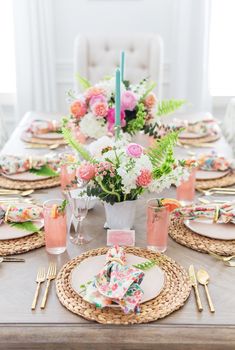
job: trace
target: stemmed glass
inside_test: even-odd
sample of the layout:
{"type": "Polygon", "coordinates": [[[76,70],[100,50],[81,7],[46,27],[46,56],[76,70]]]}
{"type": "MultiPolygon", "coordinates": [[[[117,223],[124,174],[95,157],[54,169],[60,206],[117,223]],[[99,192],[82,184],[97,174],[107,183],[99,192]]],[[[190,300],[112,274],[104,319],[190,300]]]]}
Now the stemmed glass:
{"type": "Polygon", "coordinates": [[[83,196],[81,196],[78,190],[70,190],[72,191],[67,191],[67,194],[72,212],[72,224],[75,218],[78,224],[74,225],[75,230],[74,231],[70,230],[70,239],[73,244],[79,245],[83,245],[88,243],[92,240],[91,239],[88,235],[83,235],[82,230],[82,225],[83,221],[86,217],[88,212],[89,203],[89,199],[90,199],[87,195],[83,196]]]}

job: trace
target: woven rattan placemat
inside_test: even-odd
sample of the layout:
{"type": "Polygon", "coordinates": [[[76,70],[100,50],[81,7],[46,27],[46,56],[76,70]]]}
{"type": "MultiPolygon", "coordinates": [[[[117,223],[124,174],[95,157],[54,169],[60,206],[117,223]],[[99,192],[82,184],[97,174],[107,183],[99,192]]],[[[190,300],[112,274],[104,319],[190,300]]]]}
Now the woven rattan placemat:
{"type": "Polygon", "coordinates": [[[201,189],[209,189],[215,187],[227,187],[235,184],[235,172],[232,172],[220,178],[211,180],[196,180],[196,189],[200,190],[201,189]]]}
{"type": "Polygon", "coordinates": [[[18,254],[24,253],[41,247],[45,245],[44,232],[39,232],[28,236],[20,238],[7,240],[0,240],[0,256],[4,256],[18,254]]]}
{"type": "Polygon", "coordinates": [[[59,176],[53,177],[50,178],[37,181],[18,181],[9,179],[2,176],[0,176],[0,188],[14,189],[21,190],[36,189],[40,189],[56,187],[60,185],[60,180],[59,176]]]}
{"type": "Polygon", "coordinates": [[[235,240],[225,240],[215,239],[203,236],[193,232],[188,228],[184,224],[182,218],[178,218],[172,217],[169,228],[169,236],[177,242],[187,247],[202,253],[207,253],[211,252],[215,253],[219,255],[227,256],[235,254],[235,240]]]}
{"type": "Polygon", "coordinates": [[[191,145],[202,143],[208,143],[217,141],[220,137],[221,135],[218,133],[210,135],[203,137],[201,137],[193,139],[180,138],[180,143],[186,145],[188,145],[193,144],[191,145]]]}
{"type": "Polygon", "coordinates": [[[140,314],[124,314],[119,308],[108,308],[100,309],[82,299],[82,297],[75,293],[70,284],[71,271],[81,262],[88,257],[106,254],[109,248],[104,248],[100,248],[86,252],[70,261],[62,268],[58,275],[56,283],[56,289],[58,297],[63,306],[67,308],[70,311],[89,320],[105,324],[126,324],[148,323],[164,317],[183,306],[189,295],[191,290],[191,285],[189,281],[187,273],[184,268],[179,265],[171,259],[169,257],[152,252],[142,248],[129,247],[125,249],[126,253],[133,254],[147,259],[156,260],[161,268],[165,273],[165,284],[161,293],[155,298],[145,303],[141,304],[141,310],[140,314]]]}
{"type": "Polygon", "coordinates": [[[55,144],[66,145],[66,141],[62,138],[56,139],[45,139],[33,137],[32,134],[24,131],[21,135],[21,140],[25,142],[32,143],[40,144],[53,145],[55,144]]]}

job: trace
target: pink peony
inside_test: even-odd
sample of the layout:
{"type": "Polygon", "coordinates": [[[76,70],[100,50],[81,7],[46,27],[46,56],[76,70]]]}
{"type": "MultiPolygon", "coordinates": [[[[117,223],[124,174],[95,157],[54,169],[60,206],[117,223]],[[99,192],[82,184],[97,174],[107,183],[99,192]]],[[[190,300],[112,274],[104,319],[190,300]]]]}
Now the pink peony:
{"type": "Polygon", "coordinates": [[[81,179],[85,181],[89,181],[95,177],[95,166],[92,164],[87,162],[83,162],[79,167],[77,170],[77,176],[81,179]]]}
{"type": "Polygon", "coordinates": [[[95,95],[91,97],[89,103],[90,107],[91,107],[95,104],[100,102],[107,103],[107,100],[105,96],[101,94],[97,95],[95,95]]]}
{"type": "MultiPolygon", "coordinates": [[[[107,116],[108,126],[108,131],[113,133],[115,124],[115,108],[109,108],[107,116]]],[[[125,118],[125,113],[122,109],[121,114],[121,127],[125,127],[126,123],[125,118]]]]}
{"type": "Polygon", "coordinates": [[[105,102],[98,102],[94,104],[93,103],[91,110],[94,115],[100,117],[106,117],[108,113],[108,104],[105,102]]]}
{"type": "Polygon", "coordinates": [[[149,109],[150,109],[154,108],[157,103],[157,99],[155,94],[152,92],[150,92],[146,97],[144,101],[145,106],[149,109]]]}
{"type": "Polygon", "coordinates": [[[147,186],[151,183],[152,179],[152,176],[151,171],[147,169],[143,169],[140,174],[137,178],[136,182],[137,186],[144,187],[149,187],[147,186]]]}
{"type": "Polygon", "coordinates": [[[131,143],[127,146],[126,151],[127,155],[133,158],[139,158],[143,153],[143,147],[140,145],[135,143],[131,143]]]}
{"type": "Polygon", "coordinates": [[[81,100],[77,100],[79,101],[76,101],[71,105],[70,110],[71,114],[76,118],[79,119],[85,115],[87,111],[87,107],[85,102],[81,100]]]}
{"type": "Polygon", "coordinates": [[[91,87],[89,88],[85,91],[84,95],[86,99],[86,100],[90,100],[92,97],[101,95],[105,95],[105,91],[103,89],[95,87],[91,87]]]}
{"type": "Polygon", "coordinates": [[[121,108],[122,110],[126,110],[133,111],[137,104],[137,99],[135,95],[132,91],[126,91],[122,93],[121,100],[121,108]]]}

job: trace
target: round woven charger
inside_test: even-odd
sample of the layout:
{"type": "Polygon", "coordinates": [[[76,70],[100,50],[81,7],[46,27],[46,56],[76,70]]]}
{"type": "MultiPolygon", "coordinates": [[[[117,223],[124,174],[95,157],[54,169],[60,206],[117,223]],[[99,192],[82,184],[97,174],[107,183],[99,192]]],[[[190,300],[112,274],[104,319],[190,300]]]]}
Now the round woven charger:
{"type": "Polygon", "coordinates": [[[216,133],[217,134],[214,134],[206,136],[193,139],[188,139],[180,138],[180,142],[181,144],[190,145],[190,144],[192,145],[200,143],[208,143],[218,141],[216,140],[220,139],[220,134],[216,133]]]}
{"type": "Polygon", "coordinates": [[[177,242],[187,247],[202,253],[208,253],[212,252],[223,256],[227,256],[235,254],[235,240],[225,240],[215,239],[203,236],[200,235],[192,231],[184,225],[182,218],[175,218],[175,217],[171,219],[169,230],[169,235],[177,242]]]}
{"type": "Polygon", "coordinates": [[[89,257],[106,254],[109,248],[105,247],[96,249],[86,252],[70,261],[61,269],[56,281],[56,287],[57,295],[62,305],[72,312],[89,320],[105,324],[126,324],[148,323],[164,317],[183,306],[189,295],[191,290],[191,285],[189,281],[188,275],[185,269],[168,257],[140,248],[131,247],[125,248],[126,253],[134,254],[138,256],[156,261],[161,269],[165,271],[165,284],[163,289],[157,297],[145,303],[141,304],[141,312],[137,315],[133,313],[128,314],[124,314],[123,311],[117,308],[108,308],[100,309],[89,303],[84,301],[82,297],[75,293],[70,284],[71,272],[80,262],[89,257]]]}
{"type": "Polygon", "coordinates": [[[59,139],[45,139],[33,137],[32,134],[28,133],[24,131],[21,135],[21,140],[25,142],[31,143],[42,144],[53,145],[58,143],[58,144],[62,145],[66,145],[66,141],[63,138],[59,139]]]}
{"type": "Polygon", "coordinates": [[[235,172],[232,172],[228,174],[222,177],[222,178],[210,180],[197,180],[196,183],[196,189],[200,190],[201,189],[209,189],[215,187],[225,187],[230,186],[235,184],[235,172]]]}
{"type": "Polygon", "coordinates": [[[0,256],[4,256],[18,254],[24,253],[41,247],[45,245],[44,232],[40,232],[24,237],[15,239],[7,240],[0,240],[0,256]]]}
{"type": "Polygon", "coordinates": [[[60,179],[58,176],[45,179],[38,181],[18,181],[9,179],[2,176],[0,176],[0,188],[14,189],[21,190],[36,189],[40,189],[56,187],[60,185],[60,179]]]}

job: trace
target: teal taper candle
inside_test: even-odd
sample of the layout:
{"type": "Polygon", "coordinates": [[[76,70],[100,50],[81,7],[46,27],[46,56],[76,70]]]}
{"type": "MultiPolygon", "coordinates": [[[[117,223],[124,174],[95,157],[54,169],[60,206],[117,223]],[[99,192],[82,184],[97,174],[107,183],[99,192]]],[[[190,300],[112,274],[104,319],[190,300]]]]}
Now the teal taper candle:
{"type": "Polygon", "coordinates": [[[120,116],[120,107],[121,103],[120,98],[121,91],[120,90],[120,86],[121,82],[120,77],[120,70],[118,67],[116,70],[116,78],[115,95],[115,128],[120,127],[121,123],[120,116]]]}
{"type": "Polygon", "coordinates": [[[123,50],[121,53],[121,62],[120,66],[121,72],[121,81],[124,81],[125,63],[125,53],[123,50]]]}

